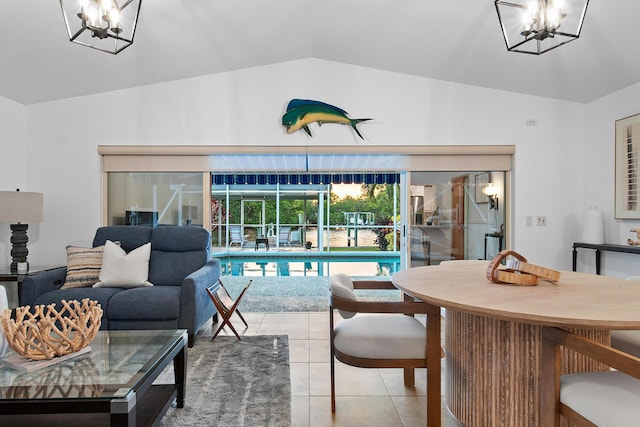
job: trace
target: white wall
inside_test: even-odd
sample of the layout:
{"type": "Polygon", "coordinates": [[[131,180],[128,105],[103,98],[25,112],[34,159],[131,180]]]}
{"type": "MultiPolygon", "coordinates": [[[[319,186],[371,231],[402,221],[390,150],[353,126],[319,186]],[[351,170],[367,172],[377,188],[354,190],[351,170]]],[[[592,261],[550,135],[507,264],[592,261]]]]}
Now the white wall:
{"type": "MultiPolygon", "coordinates": [[[[20,104],[2,97],[0,98],[0,191],[13,191],[18,188],[24,191],[39,191],[39,187],[31,187],[27,185],[25,136],[26,122],[26,108],[20,104]]],[[[8,224],[0,224],[0,266],[9,265],[11,261],[10,252],[11,248],[10,239],[11,233],[8,224]]],[[[39,225],[35,225],[29,228],[37,229],[39,225]]]]}
{"type": "MultiPolygon", "coordinates": [[[[628,231],[632,228],[640,228],[640,220],[616,220],[614,213],[614,187],[615,121],[619,119],[640,113],[640,85],[639,83],[596,100],[587,105],[585,127],[587,136],[581,145],[585,160],[585,170],[583,176],[585,193],[582,211],[595,204],[603,213],[605,218],[605,241],[608,243],[626,245],[627,238],[635,238],[635,234],[628,231]]],[[[640,275],[640,258],[636,255],[602,252],[602,274],[620,277],[640,275]]],[[[578,271],[595,272],[595,251],[580,249],[578,260],[578,271]]]]}
{"type": "Polygon", "coordinates": [[[41,263],[65,263],[64,246],[68,244],[89,244],[96,228],[101,222],[101,177],[97,145],[217,145],[222,144],[315,145],[394,145],[516,144],[516,153],[513,178],[513,247],[534,262],[557,268],[570,268],[570,244],[580,235],[576,219],[582,211],[584,190],[583,169],[584,105],[457,84],[313,59],[297,61],[29,106],[27,110],[27,133],[28,183],[45,192],[45,221],[40,227],[38,239],[30,245],[31,261],[41,263]],[[293,98],[319,99],[346,108],[352,118],[373,117],[373,121],[358,125],[366,140],[362,142],[345,126],[325,125],[320,129],[312,126],[313,139],[301,132],[287,136],[281,125],[281,116],[288,101],[293,98]],[[526,227],[523,222],[526,215],[547,215],[548,227],[526,227]],[[537,119],[537,127],[526,126],[526,119],[537,119]]]}

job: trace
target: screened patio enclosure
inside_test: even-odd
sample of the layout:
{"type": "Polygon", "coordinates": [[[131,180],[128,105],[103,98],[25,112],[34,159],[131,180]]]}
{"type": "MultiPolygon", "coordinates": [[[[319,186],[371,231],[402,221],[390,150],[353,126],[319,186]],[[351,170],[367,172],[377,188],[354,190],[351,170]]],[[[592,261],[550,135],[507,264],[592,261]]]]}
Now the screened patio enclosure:
{"type": "Polygon", "coordinates": [[[398,190],[399,174],[389,173],[305,174],[280,173],[276,174],[213,174],[211,194],[212,206],[212,252],[226,252],[232,250],[245,251],[254,250],[258,247],[278,251],[282,249],[321,252],[325,252],[339,246],[353,247],[373,245],[378,229],[395,228],[399,226],[392,220],[399,217],[398,190]],[[340,184],[363,184],[371,188],[382,188],[389,185],[394,195],[389,218],[380,218],[377,222],[373,212],[344,212],[340,210],[331,211],[338,196],[332,195],[332,188],[340,184]],[[241,228],[243,244],[235,244],[230,231],[241,228]]]}

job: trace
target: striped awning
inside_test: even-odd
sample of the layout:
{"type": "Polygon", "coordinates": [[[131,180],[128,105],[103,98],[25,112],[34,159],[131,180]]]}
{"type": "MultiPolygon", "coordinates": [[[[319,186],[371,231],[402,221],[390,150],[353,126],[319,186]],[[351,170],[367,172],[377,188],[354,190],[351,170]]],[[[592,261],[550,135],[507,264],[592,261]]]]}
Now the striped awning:
{"type": "Polygon", "coordinates": [[[314,174],[310,173],[296,174],[281,173],[279,174],[212,174],[212,184],[217,185],[274,185],[278,184],[283,185],[293,185],[298,184],[307,185],[312,184],[316,185],[321,184],[395,184],[400,182],[400,174],[396,173],[352,173],[330,174],[314,174]]]}

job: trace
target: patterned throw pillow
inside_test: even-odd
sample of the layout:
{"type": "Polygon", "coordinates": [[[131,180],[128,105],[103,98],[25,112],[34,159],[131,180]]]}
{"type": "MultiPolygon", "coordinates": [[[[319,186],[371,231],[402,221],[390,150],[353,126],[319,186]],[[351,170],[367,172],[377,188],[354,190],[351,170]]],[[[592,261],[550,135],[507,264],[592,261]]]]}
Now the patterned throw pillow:
{"type": "Polygon", "coordinates": [[[90,287],[99,281],[99,276],[102,264],[104,246],[99,246],[94,248],[90,248],[73,246],[66,246],[67,260],[67,269],[65,282],[61,289],[69,288],[90,287]]]}

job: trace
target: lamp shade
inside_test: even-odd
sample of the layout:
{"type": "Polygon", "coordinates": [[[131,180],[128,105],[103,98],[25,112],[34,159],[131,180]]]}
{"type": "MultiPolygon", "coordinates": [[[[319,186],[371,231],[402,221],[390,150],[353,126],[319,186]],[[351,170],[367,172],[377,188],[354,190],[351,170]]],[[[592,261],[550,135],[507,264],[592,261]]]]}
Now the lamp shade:
{"type": "Polygon", "coordinates": [[[43,221],[43,193],[16,191],[0,191],[0,222],[5,223],[16,224],[20,223],[27,224],[39,223],[43,221]]]}

